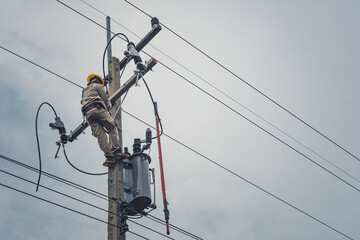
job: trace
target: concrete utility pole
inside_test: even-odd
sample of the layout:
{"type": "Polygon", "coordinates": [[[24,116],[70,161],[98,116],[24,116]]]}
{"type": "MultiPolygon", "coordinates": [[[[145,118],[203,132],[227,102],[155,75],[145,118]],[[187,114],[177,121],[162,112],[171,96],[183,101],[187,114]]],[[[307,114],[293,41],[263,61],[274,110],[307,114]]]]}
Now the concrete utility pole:
{"type": "MultiPolygon", "coordinates": [[[[123,167],[123,161],[116,161],[115,166],[108,169],[108,193],[109,201],[108,208],[109,206],[108,223],[108,240],[125,240],[125,233],[121,231],[126,229],[122,228],[121,209],[124,196],[123,167]]],[[[129,65],[133,57],[129,56],[124,57],[121,61],[115,57],[111,57],[111,54],[108,55],[109,63],[109,73],[108,78],[110,83],[109,89],[110,99],[109,99],[113,106],[111,113],[113,116],[119,106],[121,100],[121,96],[135,84],[139,74],[134,74],[125,84],[121,85],[120,82],[120,72],[128,62],[129,65]]],[[[139,52],[160,32],[161,28],[158,19],[154,18],[151,21],[152,29],[134,48],[139,52]]],[[[69,143],[73,141],[89,126],[88,122],[82,122],[77,128],[70,132],[68,139],[69,143]]],[[[116,123],[119,134],[119,142],[121,149],[123,148],[122,139],[122,134],[121,111],[118,111],[117,115],[115,116],[114,121],[116,123]]],[[[144,75],[156,65],[157,62],[153,57],[145,63],[146,68],[142,74],[144,75]]],[[[107,28],[107,38],[109,42],[111,30],[107,28]]],[[[110,18],[107,18],[107,25],[110,29],[110,18]]]]}
{"type": "MultiPolygon", "coordinates": [[[[123,173],[123,160],[120,161],[116,161],[114,167],[109,167],[108,172],[108,195],[109,199],[108,206],[109,213],[108,214],[108,240],[125,240],[125,233],[122,232],[125,226],[125,222],[121,222],[121,218],[120,203],[124,200],[124,195],[123,188],[124,190],[123,173]]],[[[120,87],[120,80],[119,67],[120,69],[119,59],[112,57],[109,62],[109,71],[111,78],[109,86],[109,92],[112,96],[120,87]]],[[[119,143],[122,150],[122,132],[121,111],[119,111],[114,120],[116,126],[118,130],[119,138],[119,143]]],[[[120,101],[116,101],[112,109],[111,114],[114,115],[116,110],[120,106],[120,101]]]]}
{"type": "MultiPolygon", "coordinates": [[[[124,189],[123,166],[123,160],[119,161],[116,161],[114,167],[109,167],[108,174],[108,195],[109,199],[108,208],[109,211],[108,216],[108,240],[125,240],[126,238],[125,232],[128,228],[126,224],[126,219],[122,218],[125,209],[123,209],[122,203],[124,199],[124,189]]],[[[113,116],[121,103],[121,95],[125,93],[128,89],[134,85],[138,76],[135,73],[121,88],[120,77],[120,71],[129,60],[126,56],[121,62],[116,57],[112,57],[110,52],[108,56],[109,58],[109,93],[111,97],[110,100],[113,105],[111,112],[113,116]]],[[[139,51],[162,29],[158,23],[151,26],[153,27],[151,31],[135,48],[139,51]]],[[[119,136],[119,142],[121,149],[123,148],[122,137],[122,130],[121,109],[114,118],[114,121],[118,130],[119,136]]],[[[156,63],[156,59],[151,59],[147,64],[144,74],[146,74],[156,63]]],[[[107,38],[109,42],[110,24],[110,20],[107,16],[107,38]]]]}

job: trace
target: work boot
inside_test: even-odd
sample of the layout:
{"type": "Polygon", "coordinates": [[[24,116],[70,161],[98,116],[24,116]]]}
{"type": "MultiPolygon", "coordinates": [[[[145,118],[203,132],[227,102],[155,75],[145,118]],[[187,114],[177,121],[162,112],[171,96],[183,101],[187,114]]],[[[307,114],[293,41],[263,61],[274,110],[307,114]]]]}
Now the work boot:
{"type": "Polygon", "coordinates": [[[104,163],[103,162],[103,166],[110,167],[114,167],[115,163],[115,160],[113,156],[106,156],[106,159],[104,163]]]}
{"type": "Polygon", "coordinates": [[[126,153],[121,153],[121,150],[119,149],[117,150],[115,150],[114,155],[116,161],[125,159],[130,157],[130,154],[126,153]]]}

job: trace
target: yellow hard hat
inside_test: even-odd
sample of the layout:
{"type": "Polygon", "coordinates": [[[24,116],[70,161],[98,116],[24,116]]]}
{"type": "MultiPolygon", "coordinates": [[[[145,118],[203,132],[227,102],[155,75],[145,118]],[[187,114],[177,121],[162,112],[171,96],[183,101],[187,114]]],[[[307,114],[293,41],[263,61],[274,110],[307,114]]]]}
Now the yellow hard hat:
{"type": "Polygon", "coordinates": [[[98,78],[101,82],[104,87],[104,81],[99,75],[95,74],[92,74],[88,76],[87,81],[89,85],[91,79],[96,78],[98,78]]]}

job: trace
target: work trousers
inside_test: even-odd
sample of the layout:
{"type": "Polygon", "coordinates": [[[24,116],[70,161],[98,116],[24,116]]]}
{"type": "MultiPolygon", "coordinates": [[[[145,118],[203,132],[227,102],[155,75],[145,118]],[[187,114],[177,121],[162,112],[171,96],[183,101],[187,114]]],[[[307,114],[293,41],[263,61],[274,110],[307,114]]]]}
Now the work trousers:
{"type": "Polygon", "coordinates": [[[91,127],[92,133],[98,140],[98,145],[99,143],[100,148],[104,153],[105,157],[113,157],[115,152],[120,151],[118,131],[109,113],[103,108],[99,109],[95,107],[95,108],[89,110],[86,114],[86,118],[88,122],[91,127]],[[106,133],[108,133],[111,143],[109,143],[108,137],[106,133]]]}

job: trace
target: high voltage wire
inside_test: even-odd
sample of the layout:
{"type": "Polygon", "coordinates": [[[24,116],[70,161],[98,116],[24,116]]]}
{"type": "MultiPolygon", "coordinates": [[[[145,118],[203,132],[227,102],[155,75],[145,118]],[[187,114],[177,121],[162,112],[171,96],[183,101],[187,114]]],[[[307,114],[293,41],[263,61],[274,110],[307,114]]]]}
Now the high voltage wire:
{"type": "MultiPolygon", "coordinates": [[[[225,168],[213,161],[213,163],[221,167],[235,175],[246,181],[254,186],[255,186],[260,189],[276,198],[281,201],[285,203],[287,203],[283,200],[282,200],[274,195],[273,195],[265,190],[253,184],[247,180],[241,177],[235,173],[230,171],[230,170],[225,168]]],[[[310,217],[326,226],[337,232],[341,234],[340,232],[335,229],[334,229],[328,225],[325,224],[319,220],[318,220],[310,215],[309,215],[306,213],[300,210],[302,213],[310,217]]],[[[286,204],[296,209],[297,210],[298,210],[300,209],[298,209],[290,204],[286,204]]],[[[60,2],[59,0],[58,2],[60,2]]]]}
{"type": "MultiPolygon", "coordinates": [[[[197,88],[220,103],[231,110],[244,118],[250,122],[273,137],[293,150],[309,160],[321,168],[337,178],[356,190],[360,191],[359,189],[354,186],[338,176],[322,166],[301,152],[282,140],[263,128],[235,110],[227,105],[226,104],[207,92],[190,81],[166,65],[159,61],[158,62],[163,66],[177,75],[187,81],[195,87],[197,88]]],[[[77,13],[89,19],[89,18],[70,7],[66,5],[64,6],[66,6],[77,13]]],[[[61,77],[63,79],[69,81],[57,74],[54,75],[61,77]]],[[[94,21],[90,19],[91,21],[96,23],[98,26],[99,24],[94,21]]],[[[65,4],[58,0],[57,1],[63,3],[61,4],[65,4]]],[[[35,65],[39,66],[36,64],[35,64],[35,65]]]]}
{"type": "MultiPolygon", "coordinates": [[[[330,164],[331,165],[350,177],[356,181],[360,183],[360,180],[355,177],[336,165],[326,158],[307,146],[284,131],[270,122],[265,119],[258,114],[242,104],[212,84],[208,81],[191,70],[158,48],[149,43],[149,45],[174,62],[195,76],[216,90],[237,104],[244,108],[248,111],[268,124],[285,135],[299,144],[319,157],[330,164]]],[[[90,4],[83,0],[79,0],[101,14],[105,16],[109,16],[107,14],[90,4]]],[[[141,37],[117,21],[113,19],[110,19],[120,26],[134,35],[139,38],[141,38],[141,37]]],[[[146,53],[149,57],[150,55],[146,53]]]]}
{"type": "MultiPolygon", "coordinates": [[[[63,196],[79,202],[87,205],[102,211],[115,215],[120,216],[118,213],[114,213],[107,210],[103,208],[99,207],[95,205],[69,195],[45,186],[41,185],[40,186],[48,190],[63,196]]],[[[140,224],[130,219],[127,220],[130,222],[131,222],[148,230],[163,236],[164,237],[174,240],[174,238],[172,238],[155,230],[143,225],[144,224],[140,224]]],[[[37,183],[34,182],[19,176],[11,173],[4,170],[0,169],[0,172],[2,172],[11,176],[19,179],[26,182],[36,185],[37,183]]]]}
{"type": "MultiPolygon", "coordinates": [[[[70,211],[78,214],[92,219],[106,224],[111,225],[114,227],[118,228],[120,227],[110,223],[108,223],[108,222],[90,215],[70,208],[60,204],[34,195],[23,191],[5,184],[1,183],[0,184],[0,185],[7,188],[18,192],[23,194],[37,199],[51,204],[59,207],[70,211]]],[[[144,239],[149,239],[139,234],[135,233],[131,231],[127,231],[132,234],[140,237],[144,239]]]]}
{"type": "Polygon", "coordinates": [[[26,61],[46,71],[66,81],[74,85],[83,89],[84,89],[83,87],[74,82],[67,79],[68,78],[63,77],[56,73],[36,63],[16,53],[2,46],[0,46],[0,48],[1,48],[6,51],[26,61]]]}
{"type": "MultiPolygon", "coordinates": [[[[50,178],[75,188],[86,193],[91,194],[95,196],[104,200],[112,201],[118,203],[118,202],[110,198],[106,195],[101,193],[70,181],[56,176],[43,171],[43,175],[50,178]]],[[[39,185],[43,188],[74,200],[106,212],[116,215],[116,214],[92,204],[88,203],[84,201],[73,197],[42,185],[39,185]]],[[[0,158],[10,162],[19,166],[35,172],[39,172],[39,170],[30,166],[15,160],[2,155],[0,155],[0,158]]],[[[201,240],[202,238],[199,237],[181,228],[171,224],[172,229],[183,234],[195,239],[201,240]]],[[[0,169],[0,172],[2,172],[22,180],[33,184],[37,184],[36,183],[16,175],[0,169]]],[[[144,215],[151,220],[164,225],[163,223],[158,221],[156,217],[149,214],[144,215]]],[[[130,219],[128,221],[145,228],[149,228],[130,219]]],[[[169,237],[160,233],[159,234],[165,237],[169,238],[169,237]]],[[[155,230],[148,230],[156,232],[155,230]]]]}
{"type": "MultiPolygon", "coordinates": [[[[198,51],[209,59],[228,72],[235,77],[240,80],[254,90],[276,105],[295,118],[320,135],[345,152],[360,162],[360,158],[359,158],[331,139],[312,126],[283,106],[255,87],[235,73],[218,61],[210,56],[206,53],[181,36],[173,30],[162,23],[160,22],[163,27],[167,29],[176,36],[198,51]]],[[[152,16],[133,4],[126,0],[124,0],[124,1],[149,17],[152,18],[152,16]]]]}
{"type": "MultiPolygon", "coordinates": [[[[286,142],[270,132],[245,116],[214,96],[209,93],[186,78],[159,60],[157,60],[158,63],[176,75],[189,83],[193,86],[200,90],[202,92],[218,102],[219,103],[233,112],[240,116],[272,137],[302,156],[314,164],[335,177],[354,189],[360,192],[360,189],[359,189],[353,185],[337,175],[329,170],[306,155],[286,142]]],[[[75,12],[89,20],[97,25],[102,27],[102,28],[106,29],[105,27],[81,13],[80,12],[65,4],[59,0],[56,0],[71,10],[75,12]]],[[[147,53],[143,51],[147,56],[153,57],[147,53]]]]}

